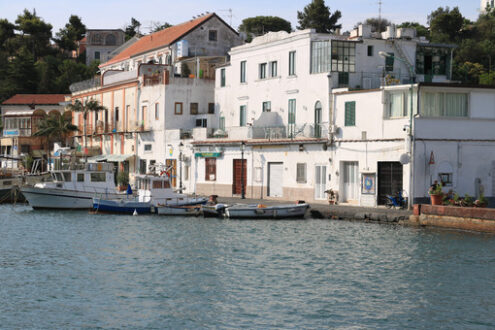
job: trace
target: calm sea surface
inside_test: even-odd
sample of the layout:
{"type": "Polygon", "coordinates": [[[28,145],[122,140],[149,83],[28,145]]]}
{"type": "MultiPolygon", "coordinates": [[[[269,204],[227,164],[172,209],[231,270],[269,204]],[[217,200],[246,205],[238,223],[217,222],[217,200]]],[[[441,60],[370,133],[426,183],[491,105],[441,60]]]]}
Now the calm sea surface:
{"type": "Polygon", "coordinates": [[[134,216],[94,215],[83,212],[32,211],[29,207],[5,205],[0,207],[0,328],[191,328],[381,328],[480,328],[495,328],[495,235],[325,220],[279,221],[240,221],[194,218],[170,218],[155,216],[134,216]]]}

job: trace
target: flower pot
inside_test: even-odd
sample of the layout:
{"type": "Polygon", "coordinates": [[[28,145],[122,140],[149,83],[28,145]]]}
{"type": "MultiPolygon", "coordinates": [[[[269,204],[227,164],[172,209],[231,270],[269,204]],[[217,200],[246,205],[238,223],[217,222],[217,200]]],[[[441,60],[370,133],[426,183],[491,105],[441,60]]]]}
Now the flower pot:
{"type": "Polygon", "coordinates": [[[431,196],[430,194],[431,201],[431,205],[442,205],[443,203],[443,195],[441,194],[432,194],[431,196]]]}

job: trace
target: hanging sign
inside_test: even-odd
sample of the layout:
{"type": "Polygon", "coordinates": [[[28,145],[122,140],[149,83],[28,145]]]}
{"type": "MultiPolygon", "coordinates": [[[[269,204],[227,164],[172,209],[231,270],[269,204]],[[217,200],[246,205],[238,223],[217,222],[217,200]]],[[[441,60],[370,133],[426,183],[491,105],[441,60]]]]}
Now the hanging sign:
{"type": "Polygon", "coordinates": [[[435,163],[434,154],[432,150],[431,152],[429,163],[429,165],[434,165],[435,163]]]}

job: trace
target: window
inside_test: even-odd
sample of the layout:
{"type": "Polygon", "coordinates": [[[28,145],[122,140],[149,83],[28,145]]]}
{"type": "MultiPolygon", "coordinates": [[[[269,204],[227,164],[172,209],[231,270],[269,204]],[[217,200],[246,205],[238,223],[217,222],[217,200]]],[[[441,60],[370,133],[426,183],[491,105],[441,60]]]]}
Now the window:
{"type": "Polygon", "coordinates": [[[216,158],[205,158],[205,181],[216,181],[216,158]]]}
{"type": "Polygon", "coordinates": [[[240,126],[246,126],[246,105],[241,105],[240,108],[240,126]]]}
{"type": "Polygon", "coordinates": [[[152,189],[162,189],[163,187],[163,181],[158,180],[154,180],[153,182],[152,180],[152,189]]]}
{"type": "Polygon", "coordinates": [[[270,62],[270,76],[272,77],[276,77],[277,75],[277,61],[272,61],[274,62],[270,62]]]}
{"type": "Polygon", "coordinates": [[[296,179],[297,183],[306,183],[307,181],[307,176],[306,171],[307,167],[306,163],[297,163],[297,168],[296,179]]]}
{"type": "Polygon", "coordinates": [[[71,173],[69,172],[64,172],[63,173],[62,172],[63,176],[65,182],[70,182],[72,181],[71,177],[71,173]]]}
{"type": "Polygon", "coordinates": [[[261,63],[259,66],[259,79],[265,79],[266,77],[266,75],[267,63],[261,63]]]}
{"type": "Polygon", "coordinates": [[[194,115],[198,114],[198,103],[190,103],[190,114],[194,115]]]}
{"type": "Polygon", "coordinates": [[[221,79],[220,84],[221,87],[225,87],[226,83],[226,75],[225,68],[222,68],[220,71],[221,75],[221,79]]]}
{"type": "Polygon", "coordinates": [[[294,99],[289,99],[288,104],[288,126],[289,132],[288,132],[290,137],[294,137],[295,131],[295,126],[296,106],[296,100],[294,99]]]}
{"type": "Polygon", "coordinates": [[[322,106],[320,101],[317,101],[315,105],[314,118],[314,137],[317,138],[321,138],[322,128],[321,124],[322,118],[322,106]]]}
{"type": "Polygon", "coordinates": [[[390,100],[388,116],[390,118],[403,117],[407,115],[404,111],[404,97],[403,93],[391,93],[390,96],[390,100]]]}
{"type": "Polygon", "coordinates": [[[266,101],[262,103],[262,111],[265,112],[270,112],[271,110],[271,101],[266,101]]]}
{"type": "Polygon", "coordinates": [[[90,176],[91,182],[105,182],[105,173],[98,172],[96,173],[91,173],[90,176]]]}
{"type": "Polygon", "coordinates": [[[453,182],[453,173],[439,173],[439,178],[442,185],[444,187],[452,186],[453,182]]]}
{"type": "MultiPolygon", "coordinates": [[[[146,174],[146,160],[144,159],[140,159],[139,164],[139,173],[142,174],[146,174]]],[[[143,189],[142,187],[141,189],[143,189]]]]}
{"type": "Polygon", "coordinates": [[[99,51],[95,51],[94,56],[95,60],[100,60],[100,52],[99,51]]]}
{"type": "Polygon", "coordinates": [[[240,64],[240,81],[241,83],[245,83],[246,81],[246,61],[241,61],[240,64]]]}
{"type": "Polygon", "coordinates": [[[225,131],[225,116],[224,118],[223,116],[219,118],[219,129],[223,131],[225,131]]]}
{"type": "Polygon", "coordinates": [[[152,144],[145,144],[144,147],[144,151],[151,151],[152,149],[152,144]]]}
{"type": "Polygon", "coordinates": [[[423,102],[422,115],[429,117],[468,117],[468,94],[462,93],[447,93],[439,92],[437,93],[425,92],[423,96],[423,102]]]}
{"type": "Polygon", "coordinates": [[[385,71],[388,72],[392,72],[394,69],[394,53],[388,53],[388,55],[391,55],[385,58],[385,71]]]}
{"type": "Polygon", "coordinates": [[[289,68],[288,73],[289,71],[289,76],[295,75],[296,70],[295,63],[296,55],[296,51],[292,51],[290,52],[289,53],[289,68]]]}
{"type": "Polygon", "coordinates": [[[182,115],[183,111],[182,106],[183,106],[182,102],[175,102],[174,113],[174,114],[178,115],[182,115]]]}
{"type": "Polygon", "coordinates": [[[369,57],[373,56],[373,47],[374,46],[370,45],[367,47],[367,56],[371,56],[369,57]]]}
{"type": "Polygon", "coordinates": [[[345,102],[345,126],[355,126],[355,101],[351,101],[353,102],[345,102]]]}
{"type": "Polygon", "coordinates": [[[115,116],[115,122],[117,123],[119,120],[119,107],[115,107],[115,112],[114,110],[115,116]]]}
{"type": "Polygon", "coordinates": [[[340,41],[332,41],[331,58],[331,72],[355,72],[355,59],[356,47],[354,42],[340,41]]]}
{"type": "Polygon", "coordinates": [[[77,173],[77,182],[84,182],[84,173],[77,173]]]}
{"type": "Polygon", "coordinates": [[[30,145],[28,145],[22,144],[21,147],[21,153],[22,153],[26,154],[30,152],[30,145]]]}
{"type": "Polygon", "coordinates": [[[112,34],[108,34],[110,35],[107,35],[105,39],[105,43],[106,45],[110,45],[112,46],[116,45],[116,37],[112,34]]]}
{"type": "Polygon", "coordinates": [[[215,112],[215,104],[213,103],[208,103],[208,114],[214,114],[215,112]]]}
{"type": "Polygon", "coordinates": [[[209,30],[209,41],[217,41],[217,31],[215,30],[209,30]]]}
{"type": "Polygon", "coordinates": [[[155,120],[159,120],[159,103],[155,103],[155,120]]]}
{"type": "MultiPolygon", "coordinates": [[[[329,41],[315,41],[311,43],[311,73],[315,73],[330,72],[330,45],[329,41]]],[[[333,42],[332,45],[333,47],[333,42]]],[[[333,48],[332,51],[333,53],[333,48]]]]}
{"type": "Polygon", "coordinates": [[[196,125],[194,126],[199,127],[201,127],[206,128],[207,126],[207,119],[196,119],[196,125]]]}
{"type": "Polygon", "coordinates": [[[338,86],[341,87],[348,87],[349,85],[349,72],[339,72],[338,75],[338,86]]]}

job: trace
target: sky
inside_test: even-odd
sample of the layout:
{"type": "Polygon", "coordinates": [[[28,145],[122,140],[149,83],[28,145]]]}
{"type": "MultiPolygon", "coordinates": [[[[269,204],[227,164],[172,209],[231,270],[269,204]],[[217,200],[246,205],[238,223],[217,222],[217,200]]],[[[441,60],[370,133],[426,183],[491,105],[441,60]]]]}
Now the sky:
{"type": "MultiPolygon", "coordinates": [[[[207,12],[215,12],[236,29],[244,18],[256,16],[279,16],[291,22],[293,29],[297,28],[297,11],[301,11],[311,0],[217,0],[213,1],[199,0],[176,1],[164,0],[86,0],[82,1],[42,0],[0,0],[0,18],[4,18],[12,22],[26,9],[33,10],[46,22],[52,24],[54,36],[67,22],[71,14],[79,15],[88,29],[112,29],[123,28],[130,23],[132,17],[136,18],[142,25],[141,32],[146,34],[152,26],[166,22],[176,24],[189,20],[194,16],[207,12]]],[[[471,20],[475,20],[479,14],[480,0],[417,0],[413,1],[387,0],[382,0],[382,17],[387,19],[394,23],[399,24],[405,21],[414,21],[426,25],[427,15],[439,7],[453,7],[458,6],[462,14],[471,20]]],[[[378,17],[379,5],[377,0],[347,0],[343,1],[325,0],[331,11],[339,10],[343,13],[340,22],[343,26],[343,31],[352,30],[356,23],[371,17],[378,17]]]]}

